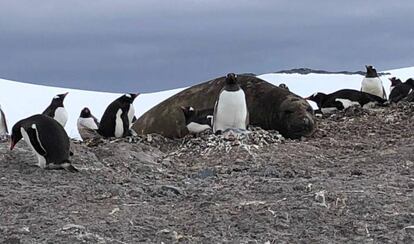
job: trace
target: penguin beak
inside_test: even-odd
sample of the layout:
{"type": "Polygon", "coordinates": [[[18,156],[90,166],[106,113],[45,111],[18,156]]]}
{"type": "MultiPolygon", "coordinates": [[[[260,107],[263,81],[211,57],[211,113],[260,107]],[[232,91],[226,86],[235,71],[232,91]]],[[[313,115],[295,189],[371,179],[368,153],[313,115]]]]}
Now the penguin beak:
{"type": "Polygon", "coordinates": [[[133,95],[133,99],[134,99],[140,95],[140,93],[135,93],[137,94],[131,94],[133,95]]]}
{"type": "Polygon", "coordinates": [[[65,98],[67,96],[69,92],[67,92],[63,94],[65,98]]]}
{"type": "Polygon", "coordinates": [[[10,150],[14,150],[12,149],[14,148],[16,144],[12,138],[10,141],[11,142],[10,149],[10,150]]]}

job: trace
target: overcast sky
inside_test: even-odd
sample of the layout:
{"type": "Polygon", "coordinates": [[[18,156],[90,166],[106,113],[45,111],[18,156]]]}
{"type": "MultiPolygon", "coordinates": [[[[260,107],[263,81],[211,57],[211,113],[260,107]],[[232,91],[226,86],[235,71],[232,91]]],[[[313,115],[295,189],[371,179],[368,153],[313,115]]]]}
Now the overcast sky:
{"type": "Polygon", "coordinates": [[[373,64],[380,70],[410,66],[414,66],[414,1],[363,1],[357,0],[345,1],[215,0],[115,0],[75,1],[37,0],[0,0],[0,77],[20,81],[77,88],[121,92],[148,92],[188,86],[232,72],[240,73],[249,72],[260,74],[285,69],[305,67],[334,71],[341,70],[362,70],[365,64],[373,64]]]}

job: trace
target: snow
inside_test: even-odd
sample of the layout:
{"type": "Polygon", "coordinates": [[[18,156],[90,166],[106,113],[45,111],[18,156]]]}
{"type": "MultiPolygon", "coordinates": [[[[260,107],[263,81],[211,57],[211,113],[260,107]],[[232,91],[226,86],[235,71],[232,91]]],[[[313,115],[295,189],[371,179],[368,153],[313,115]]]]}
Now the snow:
{"type": "MultiPolygon", "coordinates": [[[[279,74],[272,73],[260,75],[258,77],[271,83],[277,85],[284,83],[289,87],[289,90],[298,95],[303,97],[307,97],[317,92],[331,93],[341,89],[351,89],[360,90],[361,86],[361,82],[364,76],[360,75],[330,74],[309,74],[305,75],[297,74],[287,74],[283,73],[279,74]]],[[[392,70],[380,71],[384,73],[390,73],[390,75],[385,75],[380,77],[388,97],[390,90],[390,81],[387,79],[394,76],[401,79],[403,82],[409,78],[414,77],[414,67],[407,68],[397,69],[392,70]]],[[[316,103],[310,102],[313,107],[316,108],[316,103]]]]}
{"type": "MultiPolygon", "coordinates": [[[[69,92],[64,101],[64,105],[68,113],[69,118],[65,128],[70,137],[78,139],[80,138],[77,128],[77,120],[83,107],[88,107],[93,115],[100,119],[107,106],[114,100],[123,94],[79,90],[30,84],[7,80],[0,79],[0,104],[5,114],[9,128],[9,133],[11,133],[11,128],[17,121],[35,114],[42,113],[51,102],[52,99],[55,95],[69,92]]],[[[134,103],[134,107],[136,111],[136,116],[138,117],[160,102],[184,89],[177,89],[153,93],[141,94],[137,97],[134,103]]]]}
{"type": "MultiPolygon", "coordinates": [[[[15,81],[0,79],[0,104],[6,115],[9,129],[19,120],[30,116],[37,113],[42,113],[49,104],[55,95],[69,92],[64,103],[69,115],[69,119],[65,128],[71,138],[79,138],[77,127],[77,120],[81,110],[85,107],[89,107],[93,115],[99,119],[108,105],[122,94],[79,90],[29,84],[15,81]]],[[[306,97],[316,92],[322,92],[329,93],[341,89],[347,88],[359,90],[363,76],[359,75],[325,74],[310,74],[306,75],[296,74],[277,74],[271,73],[257,76],[277,86],[281,83],[285,83],[291,91],[301,96],[306,97]]],[[[140,116],[154,106],[166,99],[185,89],[185,88],[177,89],[153,93],[140,94],[134,103],[136,113],[136,117],[140,116]]],[[[400,78],[404,81],[409,78],[414,76],[414,67],[396,69],[382,72],[392,73],[381,78],[388,95],[390,83],[387,78],[394,76],[400,78]]]]}

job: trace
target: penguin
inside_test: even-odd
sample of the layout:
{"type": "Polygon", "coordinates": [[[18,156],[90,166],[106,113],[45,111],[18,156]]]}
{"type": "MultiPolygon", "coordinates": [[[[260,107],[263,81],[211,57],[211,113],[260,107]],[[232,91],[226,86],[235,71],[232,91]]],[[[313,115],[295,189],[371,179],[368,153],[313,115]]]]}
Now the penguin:
{"type": "Polygon", "coordinates": [[[387,96],[381,80],[378,75],[376,69],[372,66],[370,65],[366,65],[366,70],[367,70],[365,78],[362,80],[361,87],[361,91],[364,92],[369,93],[373,95],[379,96],[380,98],[387,99],[387,96]]]}
{"type": "Polygon", "coordinates": [[[280,83],[282,84],[279,84],[279,87],[283,89],[285,89],[289,91],[289,90],[288,86],[284,83],[280,83]]]}
{"type": "Polygon", "coordinates": [[[54,97],[53,98],[51,103],[42,114],[43,114],[50,117],[56,119],[54,120],[58,121],[64,128],[68,119],[68,114],[63,104],[63,102],[68,93],[68,92],[63,94],[59,94],[54,97]]]}
{"type": "Polygon", "coordinates": [[[397,85],[402,84],[402,81],[399,79],[395,77],[391,77],[393,78],[389,78],[390,82],[391,82],[390,89],[390,94],[392,91],[397,85]]]}
{"type": "Polygon", "coordinates": [[[70,143],[69,138],[64,128],[55,120],[43,114],[37,114],[17,122],[12,129],[10,150],[13,150],[16,144],[23,138],[36,155],[38,160],[38,167],[45,169],[64,169],[72,172],[76,172],[78,171],[71,163],[69,159],[70,153],[70,143]]]}
{"type": "Polygon", "coordinates": [[[394,88],[391,92],[389,96],[389,99],[390,103],[396,103],[408,96],[414,89],[414,79],[410,78],[404,82],[397,85],[394,88]]]}
{"type": "Polygon", "coordinates": [[[120,97],[111,103],[106,109],[101,119],[99,124],[98,133],[105,137],[116,137],[118,138],[132,135],[131,128],[132,124],[135,114],[135,110],[133,104],[134,100],[139,94],[125,94],[120,97]]]}
{"type": "Polygon", "coordinates": [[[343,89],[337,91],[330,94],[326,94],[324,93],[318,92],[304,99],[306,99],[315,102],[322,113],[327,113],[332,112],[338,110],[342,110],[354,105],[358,105],[362,107],[367,107],[373,104],[385,104],[386,100],[374,95],[368,93],[350,89],[343,89]]]}
{"type": "Polygon", "coordinates": [[[186,106],[188,107],[181,107],[181,111],[182,110],[184,114],[186,127],[191,134],[197,134],[209,129],[211,129],[212,121],[214,110],[215,109],[210,109],[196,110],[192,107],[186,106]]]}
{"type": "Polygon", "coordinates": [[[6,119],[6,117],[2,109],[1,108],[1,104],[0,107],[0,139],[5,139],[7,137],[8,133],[8,129],[6,119]]]}
{"type": "Polygon", "coordinates": [[[99,127],[99,123],[97,119],[91,113],[89,108],[85,107],[81,111],[80,115],[77,121],[77,125],[78,131],[82,139],[82,140],[86,140],[94,138],[96,138],[97,134],[97,131],[99,127]]]}
{"type": "Polygon", "coordinates": [[[213,132],[216,134],[220,133],[227,129],[247,129],[249,121],[249,114],[247,106],[245,94],[243,90],[240,86],[237,77],[234,73],[228,73],[225,79],[224,86],[220,92],[215,104],[213,118],[213,132]]]}

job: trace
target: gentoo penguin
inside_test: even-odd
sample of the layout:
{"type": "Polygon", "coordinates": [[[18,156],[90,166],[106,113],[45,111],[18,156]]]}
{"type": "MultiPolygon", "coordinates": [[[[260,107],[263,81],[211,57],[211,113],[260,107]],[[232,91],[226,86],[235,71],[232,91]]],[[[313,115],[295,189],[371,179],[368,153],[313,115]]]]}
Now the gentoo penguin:
{"type": "Polygon", "coordinates": [[[370,93],[370,94],[378,96],[384,99],[387,99],[387,96],[381,80],[378,75],[376,70],[373,66],[369,65],[366,65],[366,70],[367,70],[365,78],[362,80],[361,87],[361,91],[363,92],[370,93]]]}
{"type": "Polygon", "coordinates": [[[408,96],[408,94],[414,90],[414,80],[411,78],[402,83],[401,83],[395,86],[393,90],[391,92],[389,98],[390,103],[396,103],[408,96]]]}
{"type": "Polygon", "coordinates": [[[342,110],[354,105],[359,105],[362,107],[366,107],[372,104],[383,104],[387,101],[379,97],[371,94],[350,89],[342,89],[330,94],[326,94],[324,93],[318,92],[304,99],[310,100],[315,102],[322,113],[327,113],[332,112],[336,110],[342,110]]]}
{"type": "Polygon", "coordinates": [[[105,137],[123,137],[131,135],[132,133],[130,130],[135,113],[133,103],[135,99],[139,94],[125,94],[111,103],[106,109],[100,121],[98,133],[105,137]]]}
{"type": "Polygon", "coordinates": [[[189,107],[181,107],[182,110],[184,114],[186,127],[191,134],[197,134],[208,129],[211,129],[212,121],[214,110],[215,109],[210,109],[196,110],[192,107],[187,106],[189,107]]]}
{"type": "Polygon", "coordinates": [[[12,129],[10,150],[13,150],[17,142],[24,138],[24,140],[31,148],[37,156],[39,167],[46,169],[65,169],[71,172],[75,172],[78,171],[71,163],[69,159],[70,153],[70,145],[69,138],[65,130],[56,120],[44,115],[38,114],[19,121],[14,125],[12,129]]]}
{"type": "Polygon", "coordinates": [[[283,83],[279,84],[279,87],[285,89],[289,91],[289,89],[287,85],[283,83]]]}
{"type": "Polygon", "coordinates": [[[99,127],[99,123],[97,119],[91,113],[89,108],[85,107],[86,108],[83,108],[77,121],[77,125],[78,131],[82,139],[82,140],[86,140],[94,138],[96,138],[97,134],[97,131],[99,127]]]}
{"type": "Polygon", "coordinates": [[[390,94],[392,91],[397,85],[402,84],[402,81],[399,79],[395,77],[391,77],[393,78],[389,78],[390,82],[391,82],[390,89],[390,94]]]}
{"type": "Polygon", "coordinates": [[[8,133],[8,129],[5,115],[2,109],[1,108],[1,104],[0,107],[0,139],[5,139],[3,138],[7,137],[8,133]]]}
{"type": "Polygon", "coordinates": [[[58,121],[64,128],[68,119],[68,114],[65,108],[64,107],[63,102],[68,93],[63,93],[65,94],[59,94],[57,95],[53,98],[51,103],[42,114],[43,114],[55,119],[57,121],[58,121]]]}
{"type": "Polygon", "coordinates": [[[238,82],[237,77],[234,73],[229,73],[226,77],[224,84],[224,86],[220,92],[215,104],[213,118],[213,133],[219,133],[227,129],[246,129],[249,122],[249,115],[244,91],[241,88],[238,82]]]}

